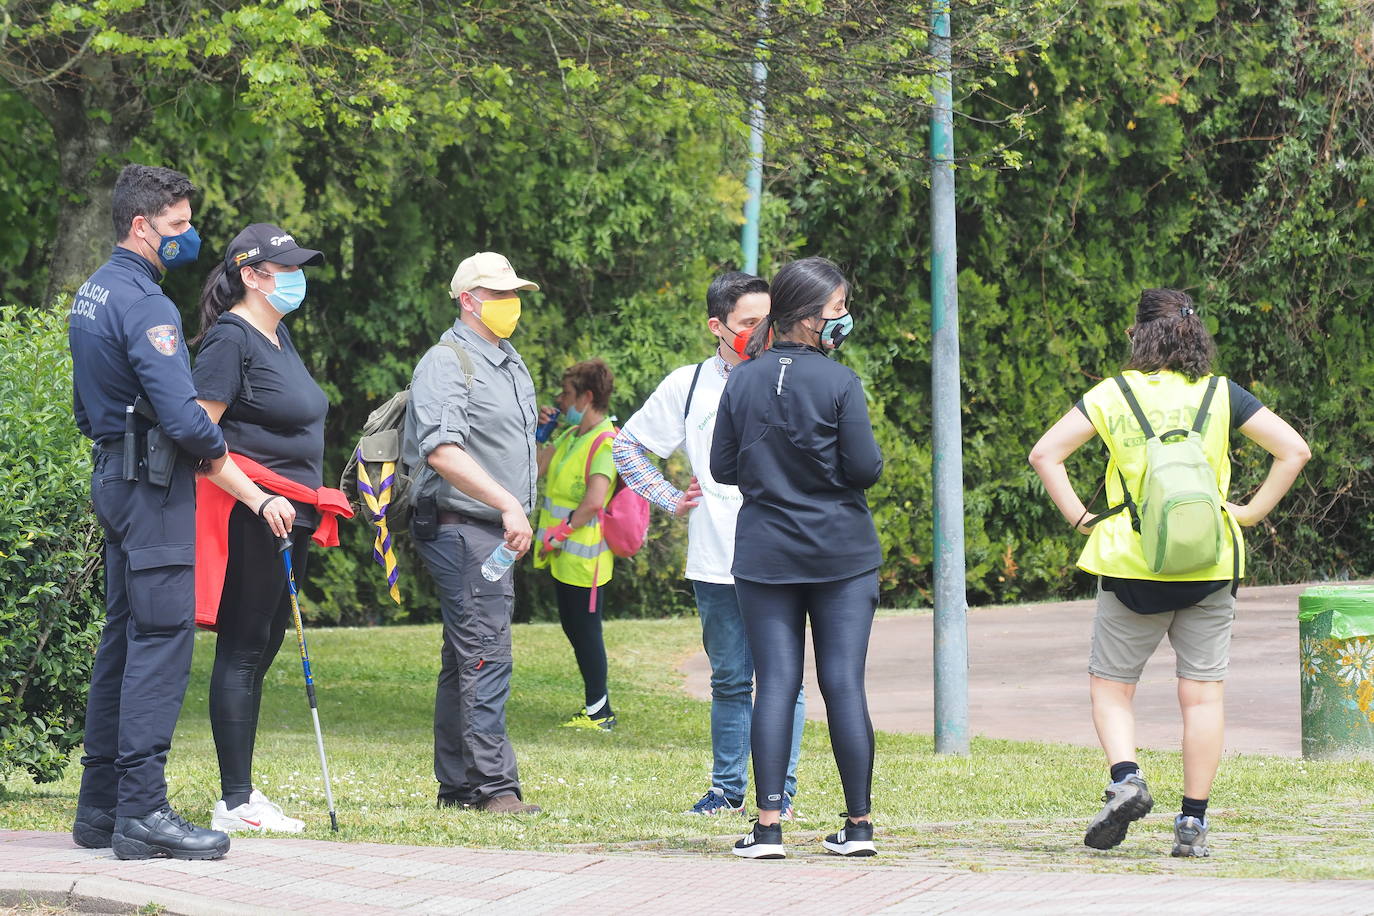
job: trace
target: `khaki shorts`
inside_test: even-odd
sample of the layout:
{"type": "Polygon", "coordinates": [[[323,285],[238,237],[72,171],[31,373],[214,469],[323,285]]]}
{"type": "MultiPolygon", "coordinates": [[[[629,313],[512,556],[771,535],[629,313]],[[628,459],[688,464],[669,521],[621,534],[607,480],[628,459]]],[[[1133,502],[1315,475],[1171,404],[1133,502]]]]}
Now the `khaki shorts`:
{"type": "Polygon", "coordinates": [[[1132,684],[1138,682],[1142,671],[1166,632],[1177,659],[1176,673],[1179,678],[1201,681],[1223,681],[1227,672],[1235,602],[1230,587],[1219,588],[1196,605],[1173,612],[1140,615],[1124,605],[1114,593],[1103,590],[1099,584],[1089,667],[1090,675],[1113,681],[1132,684]]]}

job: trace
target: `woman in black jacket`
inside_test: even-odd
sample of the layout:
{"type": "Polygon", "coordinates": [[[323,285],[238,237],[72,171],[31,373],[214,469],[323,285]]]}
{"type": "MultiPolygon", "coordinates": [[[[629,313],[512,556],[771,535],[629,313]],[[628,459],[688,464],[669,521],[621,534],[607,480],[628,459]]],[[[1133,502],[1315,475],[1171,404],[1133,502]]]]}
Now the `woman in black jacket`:
{"type": "Polygon", "coordinates": [[[837,266],[824,258],[808,258],[783,266],[772,282],[771,312],[749,342],[750,359],[732,371],[721,400],[711,453],[711,471],[717,482],[738,485],[744,498],[737,525],[733,575],[756,667],[757,693],[752,722],[752,747],[759,819],[751,832],[735,844],[734,854],[748,858],[784,858],[779,815],[791,741],[792,711],[802,679],[806,623],[810,616],[819,681],[848,810],[843,828],[825,839],[823,846],[840,855],[872,855],[875,851],[869,814],[874,742],[864,687],[866,654],[877,597],[881,550],[864,493],[881,475],[883,459],[872,433],[861,382],[852,370],[828,358],[854,326],[846,302],[850,286],[837,266]]]}

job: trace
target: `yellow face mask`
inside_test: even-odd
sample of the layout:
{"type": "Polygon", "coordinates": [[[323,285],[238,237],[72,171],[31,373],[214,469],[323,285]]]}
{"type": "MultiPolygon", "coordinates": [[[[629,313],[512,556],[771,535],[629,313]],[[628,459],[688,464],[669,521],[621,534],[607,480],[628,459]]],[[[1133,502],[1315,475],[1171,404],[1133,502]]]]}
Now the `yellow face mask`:
{"type": "Polygon", "coordinates": [[[508,338],[513,334],[521,314],[520,300],[517,296],[512,298],[496,299],[483,301],[481,313],[478,317],[491,331],[501,338],[508,338]]]}

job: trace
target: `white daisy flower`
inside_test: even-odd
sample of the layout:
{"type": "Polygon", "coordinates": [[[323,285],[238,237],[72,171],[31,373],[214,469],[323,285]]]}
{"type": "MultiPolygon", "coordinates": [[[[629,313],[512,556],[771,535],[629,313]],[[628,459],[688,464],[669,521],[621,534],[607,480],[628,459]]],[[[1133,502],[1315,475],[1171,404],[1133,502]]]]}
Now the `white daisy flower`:
{"type": "Polygon", "coordinates": [[[1335,652],[1338,678],[1350,685],[1371,678],[1374,674],[1374,639],[1356,638],[1344,642],[1335,652]]]}

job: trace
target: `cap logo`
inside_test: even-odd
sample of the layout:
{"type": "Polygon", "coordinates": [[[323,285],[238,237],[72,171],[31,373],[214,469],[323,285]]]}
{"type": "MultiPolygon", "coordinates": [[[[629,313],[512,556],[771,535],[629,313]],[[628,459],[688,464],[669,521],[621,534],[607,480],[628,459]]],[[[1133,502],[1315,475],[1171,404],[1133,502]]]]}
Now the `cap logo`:
{"type": "Polygon", "coordinates": [[[269,241],[274,247],[278,247],[287,242],[294,242],[294,238],[289,234],[283,234],[285,235],[271,237],[269,241]]]}
{"type": "Polygon", "coordinates": [[[234,256],[233,261],[235,266],[239,266],[244,261],[249,258],[260,254],[260,249],[256,247],[250,250],[242,252],[234,256]]]}

